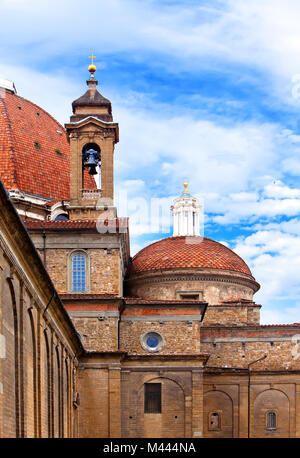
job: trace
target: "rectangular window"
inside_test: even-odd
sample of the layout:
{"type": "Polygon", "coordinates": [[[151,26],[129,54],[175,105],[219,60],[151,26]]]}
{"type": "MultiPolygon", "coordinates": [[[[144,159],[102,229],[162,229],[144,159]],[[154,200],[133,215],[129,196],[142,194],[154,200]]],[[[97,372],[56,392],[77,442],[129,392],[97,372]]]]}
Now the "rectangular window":
{"type": "Polygon", "coordinates": [[[145,403],[144,404],[144,412],[147,413],[161,413],[161,383],[147,383],[143,386],[145,387],[144,396],[145,403]]]}
{"type": "Polygon", "coordinates": [[[268,412],[267,417],[267,429],[271,429],[272,430],[276,429],[276,413],[274,412],[268,412]]]}
{"type": "Polygon", "coordinates": [[[176,291],[176,299],[179,300],[187,300],[185,301],[193,300],[202,301],[203,299],[203,292],[201,291],[189,291],[191,292],[185,291],[176,291]]]}

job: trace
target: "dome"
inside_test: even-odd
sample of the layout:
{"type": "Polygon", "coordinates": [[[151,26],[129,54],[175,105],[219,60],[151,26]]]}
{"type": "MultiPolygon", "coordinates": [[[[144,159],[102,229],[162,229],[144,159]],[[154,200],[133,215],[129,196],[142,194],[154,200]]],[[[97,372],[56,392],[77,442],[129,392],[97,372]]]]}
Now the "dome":
{"type": "Polygon", "coordinates": [[[205,269],[214,269],[232,271],[252,276],[250,269],[244,261],[234,252],[222,244],[207,238],[198,236],[194,237],[178,236],[164,239],[154,243],[144,248],[133,257],[130,271],[130,275],[136,274],[144,272],[174,269],[186,269],[190,268],[205,269]]]}
{"type": "MultiPolygon", "coordinates": [[[[17,95],[12,91],[0,89],[0,135],[3,140],[0,145],[0,162],[1,178],[7,190],[18,190],[28,194],[54,200],[69,200],[70,196],[70,148],[64,127],[43,109],[31,102],[17,95]]],[[[94,180],[89,173],[85,174],[87,188],[96,188],[94,180]]]]}

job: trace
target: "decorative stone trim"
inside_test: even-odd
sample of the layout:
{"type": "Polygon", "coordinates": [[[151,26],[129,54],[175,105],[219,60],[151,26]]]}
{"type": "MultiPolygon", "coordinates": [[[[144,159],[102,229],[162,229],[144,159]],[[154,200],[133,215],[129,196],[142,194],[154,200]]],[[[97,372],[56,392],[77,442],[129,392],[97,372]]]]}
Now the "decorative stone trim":
{"type": "Polygon", "coordinates": [[[133,322],[138,321],[157,321],[161,322],[170,321],[182,321],[180,322],[189,321],[201,321],[202,317],[202,315],[182,315],[178,316],[172,315],[159,316],[157,315],[135,316],[125,315],[127,316],[122,316],[121,320],[124,321],[129,321],[133,322]]]}
{"type": "Polygon", "coordinates": [[[135,284],[143,283],[144,284],[150,284],[171,282],[190,281],[208,281],[224,283],[236,284],[249,287],[255,292],[259,289],[260,285],[253,279],[249,278],[249,279],[234,275],[224,274],[218,274],[206,273],[204,272],[200,274],[190,273],[182,273],[166,274],[162,271],[155,275],[144,275],[141,277],[135,276],[130,278],[126,280],[128,284],[134,283],[135,284]]]}
{"type": "Polygon", "coordinates": [[[148,331],[140,337],[140,340],[142,348],[147,351],[151,353],[160,351],[164,346],[164,336],[156,331],[148,331]],[[147,342],[148,338],[153,338],[157,339],[157,344],[155,347],[151,347],[147,342]]]}

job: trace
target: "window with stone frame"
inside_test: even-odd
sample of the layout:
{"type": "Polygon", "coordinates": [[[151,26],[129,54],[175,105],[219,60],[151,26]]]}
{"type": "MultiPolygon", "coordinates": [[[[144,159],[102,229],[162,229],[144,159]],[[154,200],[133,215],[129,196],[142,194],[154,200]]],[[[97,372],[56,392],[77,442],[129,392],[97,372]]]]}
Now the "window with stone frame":
{"type": "Polygon", "coordinates": [[[144,388],[144,413],[160,414],[162,409],[161,408],[161,383],[145,383],[144,388]]]}
{"type": "Polygon", "coordinates": [[[89,273],[88,270],[88,255],[83,251],[77,251],[72,253],[70,257],[69,268],[69,291],[75,293],[80,293],[87,292],[88,290],[89,273]]]}
{"type": "Polygon", "coordinates": [[[277,426],[277,416],[275,412],[273,411],[269,411],[268,413],[267,411],[267,415],[266,422],[268,431],[269,430],[276,430],[277,426]]]}
{"type": "Polygon", "coordinates": [[[184,300],[188,301],[195,300],[199,301],[203,300],[203,291],[176,291],[176,299],[180,300],[184,300]]]}

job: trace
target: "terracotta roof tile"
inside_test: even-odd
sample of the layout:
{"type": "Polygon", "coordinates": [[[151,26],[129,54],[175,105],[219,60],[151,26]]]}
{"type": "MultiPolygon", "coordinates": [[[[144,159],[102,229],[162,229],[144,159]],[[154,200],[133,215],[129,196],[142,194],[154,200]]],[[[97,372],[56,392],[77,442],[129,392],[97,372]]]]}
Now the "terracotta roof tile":
{"type": "MultiPolygon", "coordinates": [[[[24,222],[26,228],[30,230],[51,229],[55,230],[74,229],[97,229],[97,220],[65,220],[43,221],[35,221],[29,220],[24,222]]],[[[126,230],[128,223],[128,218],[115,218],[117,219],[108,220],[104,221],[104,226],[108,226],[108,230],[112,230],[114,227],[119,228],[126,230]]]]}
{"type": "MultiPolygon", "coordinates": [[[[7,190],[17,189],[30,194],[57,200],[68,200],[70,183],[70,149],[64,127],[43,109],[31,102],[6,90],[0,97],[0,172],[1,178],[7,190]]],[[[87,172],[85,188],[96,188],[95,181],[87,172]]]]}
{"type": "Polygon", "coordinates": [[[251,271],[245,262],[235,253],[224,245],[210,239],[203,237],[188,237],[183,236],[179,237],[172,237],[161,240],[146,247],[136,254],[133,259],[130,270],[130,274],[138,273],[148,271],[153,271],[165,269],[186,268],[207,268],[234,271],[246,274],[251,276],[251,271]]]}

